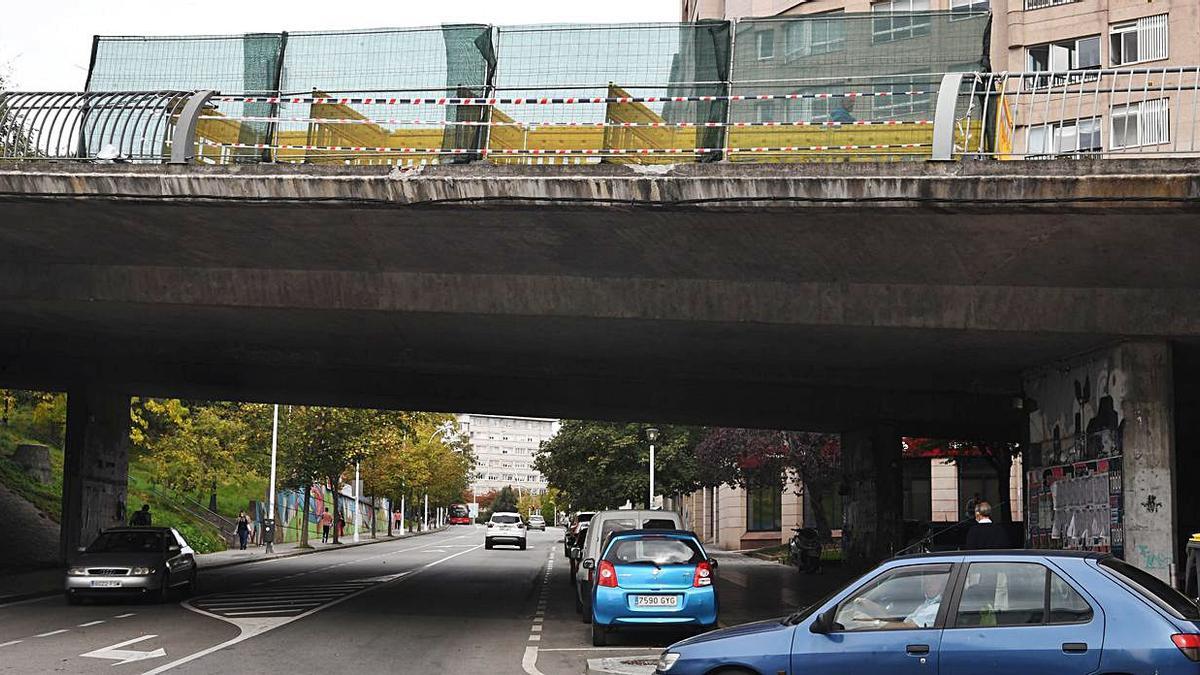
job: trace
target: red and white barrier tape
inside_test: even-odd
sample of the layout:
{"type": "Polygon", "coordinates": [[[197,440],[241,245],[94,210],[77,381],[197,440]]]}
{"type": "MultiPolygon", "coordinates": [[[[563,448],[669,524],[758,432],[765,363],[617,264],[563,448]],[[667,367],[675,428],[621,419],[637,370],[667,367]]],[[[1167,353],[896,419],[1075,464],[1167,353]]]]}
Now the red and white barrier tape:
{"type": "Polygon", "coordinates": [[[204,140],[197,142],[210,147],[277,150],[298,150],[330,152],[436,155],[462,155],[473,154],[484,155],[563,156],[581,155],[592,156],[617,155],[676,155],[721,153],[732,154],[759,153],[786,153],[820,151],[872,150],[891,149],[911,149],[931,146],[923,143],[901,144],[860,144],[760,147],[704,148],[687,149],[679,148],[537,149],[514,149],[504,148],[496,149],[420,148],[353,146],[288,145],[230,143],[220,143],[204,140]]]}
{"type": "Polygon", "coordinates": [[[657,103],[676,102],[756,101],[848,98],[849,99],[929,95],[936,94],[934,90],[912,90],[908,91],[795,93],[787,94],[661,96],[585,97],[511,97],[507,98],[423,97],[349,97],[215,96],[211,101],[222,102],[282,104],[395,105],[429,105],[446,106],[453,105],[476,106],[516,105],[599,104],[657,103]]]}
{"type": "Polygon", "coordinates": [[[427,125],[433,126],[510,127],[537,128],[542,127],[595,128],[719,128],[726,127],[739,128],[762,127],[828,127],[918,125],[933,125],[932,120],[858,120],[851,122],[821,121],[707,122],[591,122],[565,121],[519,122],[467,121],[404,119],[365,119],[247,116],[202,115],[198,119],[256,122],[277,122],[323,124],[427,125]]]}

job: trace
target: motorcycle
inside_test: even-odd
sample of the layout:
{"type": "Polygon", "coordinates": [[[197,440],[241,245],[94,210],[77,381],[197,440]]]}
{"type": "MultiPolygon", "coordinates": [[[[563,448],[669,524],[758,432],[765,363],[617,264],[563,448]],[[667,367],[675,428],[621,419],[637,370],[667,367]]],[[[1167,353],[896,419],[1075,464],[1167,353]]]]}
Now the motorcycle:
{"type": "Polygon", "coordinates": [[[819,573],[821,569],[821,559],[822,547],[819,535],[815,528],[793,528],[794,534],[789,543],[789,557],[790,563],[796,566],[799,572],[811,574],[819,573]]]}

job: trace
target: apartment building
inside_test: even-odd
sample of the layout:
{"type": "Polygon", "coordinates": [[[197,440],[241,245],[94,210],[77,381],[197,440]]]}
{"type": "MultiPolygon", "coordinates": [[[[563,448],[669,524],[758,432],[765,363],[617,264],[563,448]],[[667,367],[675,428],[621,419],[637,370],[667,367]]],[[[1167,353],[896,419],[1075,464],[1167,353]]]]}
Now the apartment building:
{"type": "Polygon", "coordinates": [[[457,416],[461,431],[469,438],[477,459],[477,476],[472,485],[479,494],[509,486],[529,493],[538,494],[546,491],[547,483],[543,476],[533,468],[534,455],[542,442],[551,438],[558,432],[560,424],[558,419],[471,414],[461,414],[457,416]]]}
{"type": "MultiPolygon", "coordinates": [[[[1018,121],[1010,148],[1015,156],[1039,157],[1081,153],[1117,153],[1162,152],[1177,148],[1194,149],[1200,140],[1196,122],[1196,72],[1174,73],[1170,68],[1200,65],[1200,1],[1190,0],[682,0],[682,19],[689,20],[818,15],[832,19],[846,13],[872,13],[881,17],[874,30],[877,37],[899,27],[901,37],[918,35],[924,19],[903,17],[905,13],[941,11],[970,13],[990,10],[992,17],[988,53],[991,72],[1051,72],[1071,70],[1148,69],[1159,73],[1062,77],[1027,77],[1018,87],[1026,97],[1009,97],[1009,111],[1018,121]],[[1064,84],[1094,84],[1094,92],[1056,94],[1054,90],[1064,84]]],[[[796,30],[797,38],[811,44],[836,43],[838,27],[835,22],[819,22],[807,30],[830,32],[824,39],[796,30]]],[[[765,53],[776,51],[778,36],[766,35],[758,38],[765,53]]]]}

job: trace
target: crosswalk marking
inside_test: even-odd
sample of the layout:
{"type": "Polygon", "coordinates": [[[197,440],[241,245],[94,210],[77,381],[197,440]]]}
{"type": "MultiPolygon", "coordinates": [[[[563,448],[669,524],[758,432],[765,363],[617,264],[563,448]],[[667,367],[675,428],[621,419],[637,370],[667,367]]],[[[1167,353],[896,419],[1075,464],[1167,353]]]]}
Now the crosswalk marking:
{"type": "Polygon", "coordinates": [[[361,581],[325,585],[283,586],[267,590],[257,589],[250,591],[221,593],[191,600],[191,606],[208,613],[227,618],[248,617],[262,618],[269,617],[294,617],[379,583],[375,578],[361,581]]]}

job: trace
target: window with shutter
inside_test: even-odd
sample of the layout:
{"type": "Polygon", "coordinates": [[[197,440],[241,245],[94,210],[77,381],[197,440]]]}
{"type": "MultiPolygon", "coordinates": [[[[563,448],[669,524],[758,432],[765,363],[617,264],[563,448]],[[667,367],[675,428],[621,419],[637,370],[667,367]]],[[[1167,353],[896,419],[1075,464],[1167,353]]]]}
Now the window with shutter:
{"type": "Polygon", "coordinates": [[[1143,17],[1136,20],[1110,25],[1110,52],[1113,65],[1117,66],[1164,59],[1169,57],[1168,14],[1143,17]]]}
{"type": "Polygon", "coordinates": [[[1169,111],[1169,103],[1167,99],[1157,99],[1112,107],[1111,117],[1112,148],[1124,148],[1164,144],[1170,142],[1169,111]]]}

